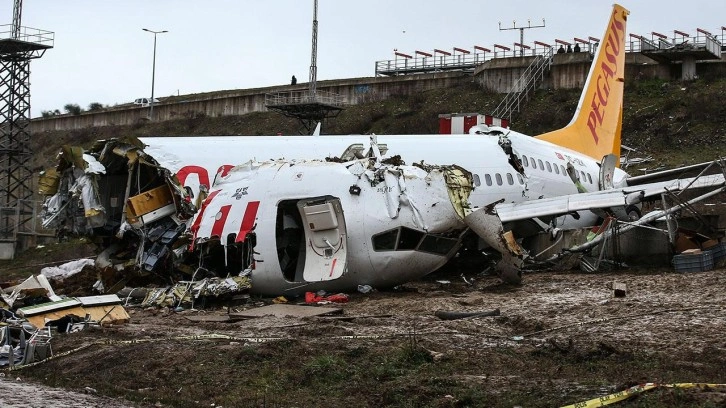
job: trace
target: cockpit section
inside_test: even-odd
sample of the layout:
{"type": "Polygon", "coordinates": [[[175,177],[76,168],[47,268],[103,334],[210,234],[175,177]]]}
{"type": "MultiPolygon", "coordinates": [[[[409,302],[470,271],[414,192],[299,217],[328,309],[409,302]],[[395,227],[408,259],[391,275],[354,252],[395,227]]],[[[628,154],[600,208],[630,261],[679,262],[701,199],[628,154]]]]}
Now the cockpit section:
{"type": "Polygon", "coordinates": [[[406,227],[399,227],[376,234],[372,236],[372,244],[373,250],[377,252],[390,251],[417,251],[444,256],[448,255],[452,250],[456,249],[460,241],[458,234],[450,236],[446,234],[432,234],[406,227]]]}

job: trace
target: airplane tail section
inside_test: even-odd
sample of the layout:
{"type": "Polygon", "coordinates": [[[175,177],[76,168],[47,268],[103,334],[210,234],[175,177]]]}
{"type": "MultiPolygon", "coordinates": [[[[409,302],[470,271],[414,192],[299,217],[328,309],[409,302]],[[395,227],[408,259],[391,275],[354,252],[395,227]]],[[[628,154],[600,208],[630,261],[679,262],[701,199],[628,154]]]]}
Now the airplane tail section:
{"type": "Polygon", "coordinates": [[[537,138],[574,150],[598,160],[609,154],[620,156],[620,151],[624,82],[626,25],[629,10],[615,3],[609,22],[596,53],[574,116],[570,123],[564,128],[537,136],[537,138]]]}

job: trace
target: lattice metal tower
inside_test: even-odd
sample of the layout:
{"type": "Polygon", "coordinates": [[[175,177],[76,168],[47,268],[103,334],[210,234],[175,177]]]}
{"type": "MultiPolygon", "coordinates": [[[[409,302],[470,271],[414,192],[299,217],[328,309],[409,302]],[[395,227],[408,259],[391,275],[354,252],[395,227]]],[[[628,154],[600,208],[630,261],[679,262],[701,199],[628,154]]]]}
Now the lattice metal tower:
{"type": "Polygon", "coordinates": [[[318,25],[317,14],[318,16],[318,1],[314,0],[314,10],[312,28],[312,40],[311,63],[309,71],[309,92],[310,96],[314,98],[316,93],[317,71],[317,47],[318,25]]]}
{"type": "Polygon", "coordinates": [[[265,103],[267,108],[289,117],[297,118],[309,135],[318,123],[326,119],[336,117],[343,109],[343,97],[337,94],[317,90],[317,48],[318,26],[318,1],[314,0],[314,7],[312,33],[312,48],[308,87],[307,92],[296,90],[265,95],[265,103]]]}
{"type": "Polygon", "coordinates": [[[29,165],[32,154],[29,144],[30,86],[29,78],[30,72],[30,60],[42,57],[45,51],[53,47],[54,33],[21,26],[22,0],[15,0],[12,25],[0,25],[0,242],[15,242],[19,234],[33,232],[32,172],[29,165]]]}

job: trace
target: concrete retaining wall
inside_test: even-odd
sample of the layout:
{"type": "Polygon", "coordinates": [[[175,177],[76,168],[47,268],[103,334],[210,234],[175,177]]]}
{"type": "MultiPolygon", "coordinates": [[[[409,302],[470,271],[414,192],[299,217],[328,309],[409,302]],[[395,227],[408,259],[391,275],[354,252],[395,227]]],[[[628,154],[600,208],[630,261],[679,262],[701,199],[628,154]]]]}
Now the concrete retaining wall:
{"type": "MultiPolygon", "coordinates": [[[[211,116],[241,115],[252,112],[265,111],[265,94],[269,93],[302,91],[307,91],[307,84],[299,84],[294,86],[282,86],[230,91],[221,93],[192,95],[185,97],[177,97],[154,105],[154,115],[157,120],[167,120],[193,117],[202,115],[211,116]]],[[[417,93],[432,89],[451,87],[463,81],[471,81],[471,75],[460,72],[449,72],[429,74],[380,78],[360,78],[318,82],[317,91],[340,94],[346,104],[352,104],[385,99],[391,96],[417,93]]],[[[114,125],[131,125],[148,119],[149,107],[141,107],[128,104],[111,108],[98,112],[85,112],[78,115],[62,115],[49,118],[36,118],[31,121],[30,132],[37,132],[75,129],[114,125]]]]}
{"type": "MultiPolygon", "coordinates": [[[[265,93],[306,91],[307,84],[302,84],[199,94],[171,98],[153,106],[156,120],[168,120],[201,116],[212,116],[241,115],[252,112],[265,111],[265,93]]],[[[384,99],[396,95],[409,95],[432,89],[450,87],[463,82],[472,81],[472,75],[460,72],[444,72],[429,74],[407,75],[393,77],[359,78],[325,81],[318,82],[318,91],[335,93],[341,95],[345,104],[351,105],[384,99]]],[[[127,104],[95,112],[85,112],[78,115],[66,114],[48,118],[36,118],[31,121],[30,132],[78,129],[114,125],[132,125],[148,119],[149,108],[127,104]]],[[[492,59],[484,63],[474,72],[473,81],[488,89],[502,93],[509,92],[534,57],[492,59]]],[[[552,89],[574,89],[583,88],[592,60],[588,52],[555,54],[552,69],[540,87],[552,89]]],[[[659,64],[641,54],[629,53],[626,57],[626,81],[655,78],[666,79],[680,79],[680,64],[659,64]]],[[[722,61],[697,63],[697,71],[700,76],[726,76],[726,64],[722,61]]]]}

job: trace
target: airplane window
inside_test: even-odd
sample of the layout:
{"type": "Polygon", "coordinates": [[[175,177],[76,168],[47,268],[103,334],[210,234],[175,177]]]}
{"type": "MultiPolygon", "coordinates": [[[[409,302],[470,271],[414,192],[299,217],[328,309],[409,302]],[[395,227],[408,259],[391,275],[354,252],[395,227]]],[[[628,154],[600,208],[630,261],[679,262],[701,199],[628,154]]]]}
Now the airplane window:
{"type": "Polygon", "coordinates": [[[561,167],[561,171],[564,176],[567,176],[567,173],[565,168],[562,164],[560,167],[561,167]]]}
{"type": "Polygon", "coordinates": [[[501,175],[498,173],[495,174],[497,185],[501,186],[503,184],[503,180],[501,175]]]}
{"type": "Polygon", "coordinates": [[[534,158],[531,160],[532,168],[534,169],[538,168],[537,167],[535,159],[534,158]]]}
{"type": "Polygon", "coordinates": [[[556,164],[554,164],[553,167],[554,167],[554,171],[556,174],[560,174],[559,166],[556,164]]]}
{"type": "Polygon", "coordinates": [[[550,162],[549,163],[547,160],[546,165],[548,172],[550,172],[551,174],[552,170],[550,162]]]}
{"type": "Polygon", "coordinates": [[[422,241],[418,248],[419,251],[433,253],[437,254],[444,255],[448,254],[457,244],[459,240],[433,235],[427,234],[422,241]]]}
{"type": "Polygon", "coordinates": [[[529,165],[529,164],[527,156],[523,155],[522,158],[522,159],[524,166],[528,167],[529,165]]]}
{"type": "Polygon", "coordinates": [[[585,182],[586,178],[586,176],[584,172],[585,171],[581,171],[581,176],[582,176],[581,178],[582,182],[585,182]]]}
{"type": "Polygon", "coordinates": [[[396,243],[398,238],[398,228],[374,235],[372,238],[373,247],[374,251],[388,251],[395,250],[396,243]]]}
{"type": "Polygon", "coordinates": [[[487,186],[492,186],[492,179],[490,175],[486,173],[485,178],[487,186]]]}
{"type": "Polygon", "coordinates": [[[519,181],[519,183],[523,185],[524,183],[524,179],[521,174],[517,173],[517,177],[519,181]]]}
{"type": "Polygon", "coordinates": [[[481,185],[480,178],[478,174],[473,174],[473,182],[475,187],[479,187],[481,185]]]}
{"type": "Polygon", "coordinates": [[[588,173],[587,175],[588,181],[591,185],[593,182],[590,174],[588,173]]]}
{"type": "Polygon", "coordinates": [[[514,180],[512,174],[508,173],[507,174],[507,180],[509,185],[513,185],[514,184],[514,180]]]}
{"type": "Polygon", "coordinates": [[[542,170],[544,170],[544,166],[542,160],[540,159],[538,159],[539,168],[542,170]]]}
{"type": "Polygon", "coordinates": [[[402,227],[401,232],[398,239],[398,245],[396,249],[397,251],[406,250],[415,250],[422,238],[425,234],[424,232],[404,227],[402,227]]]}

